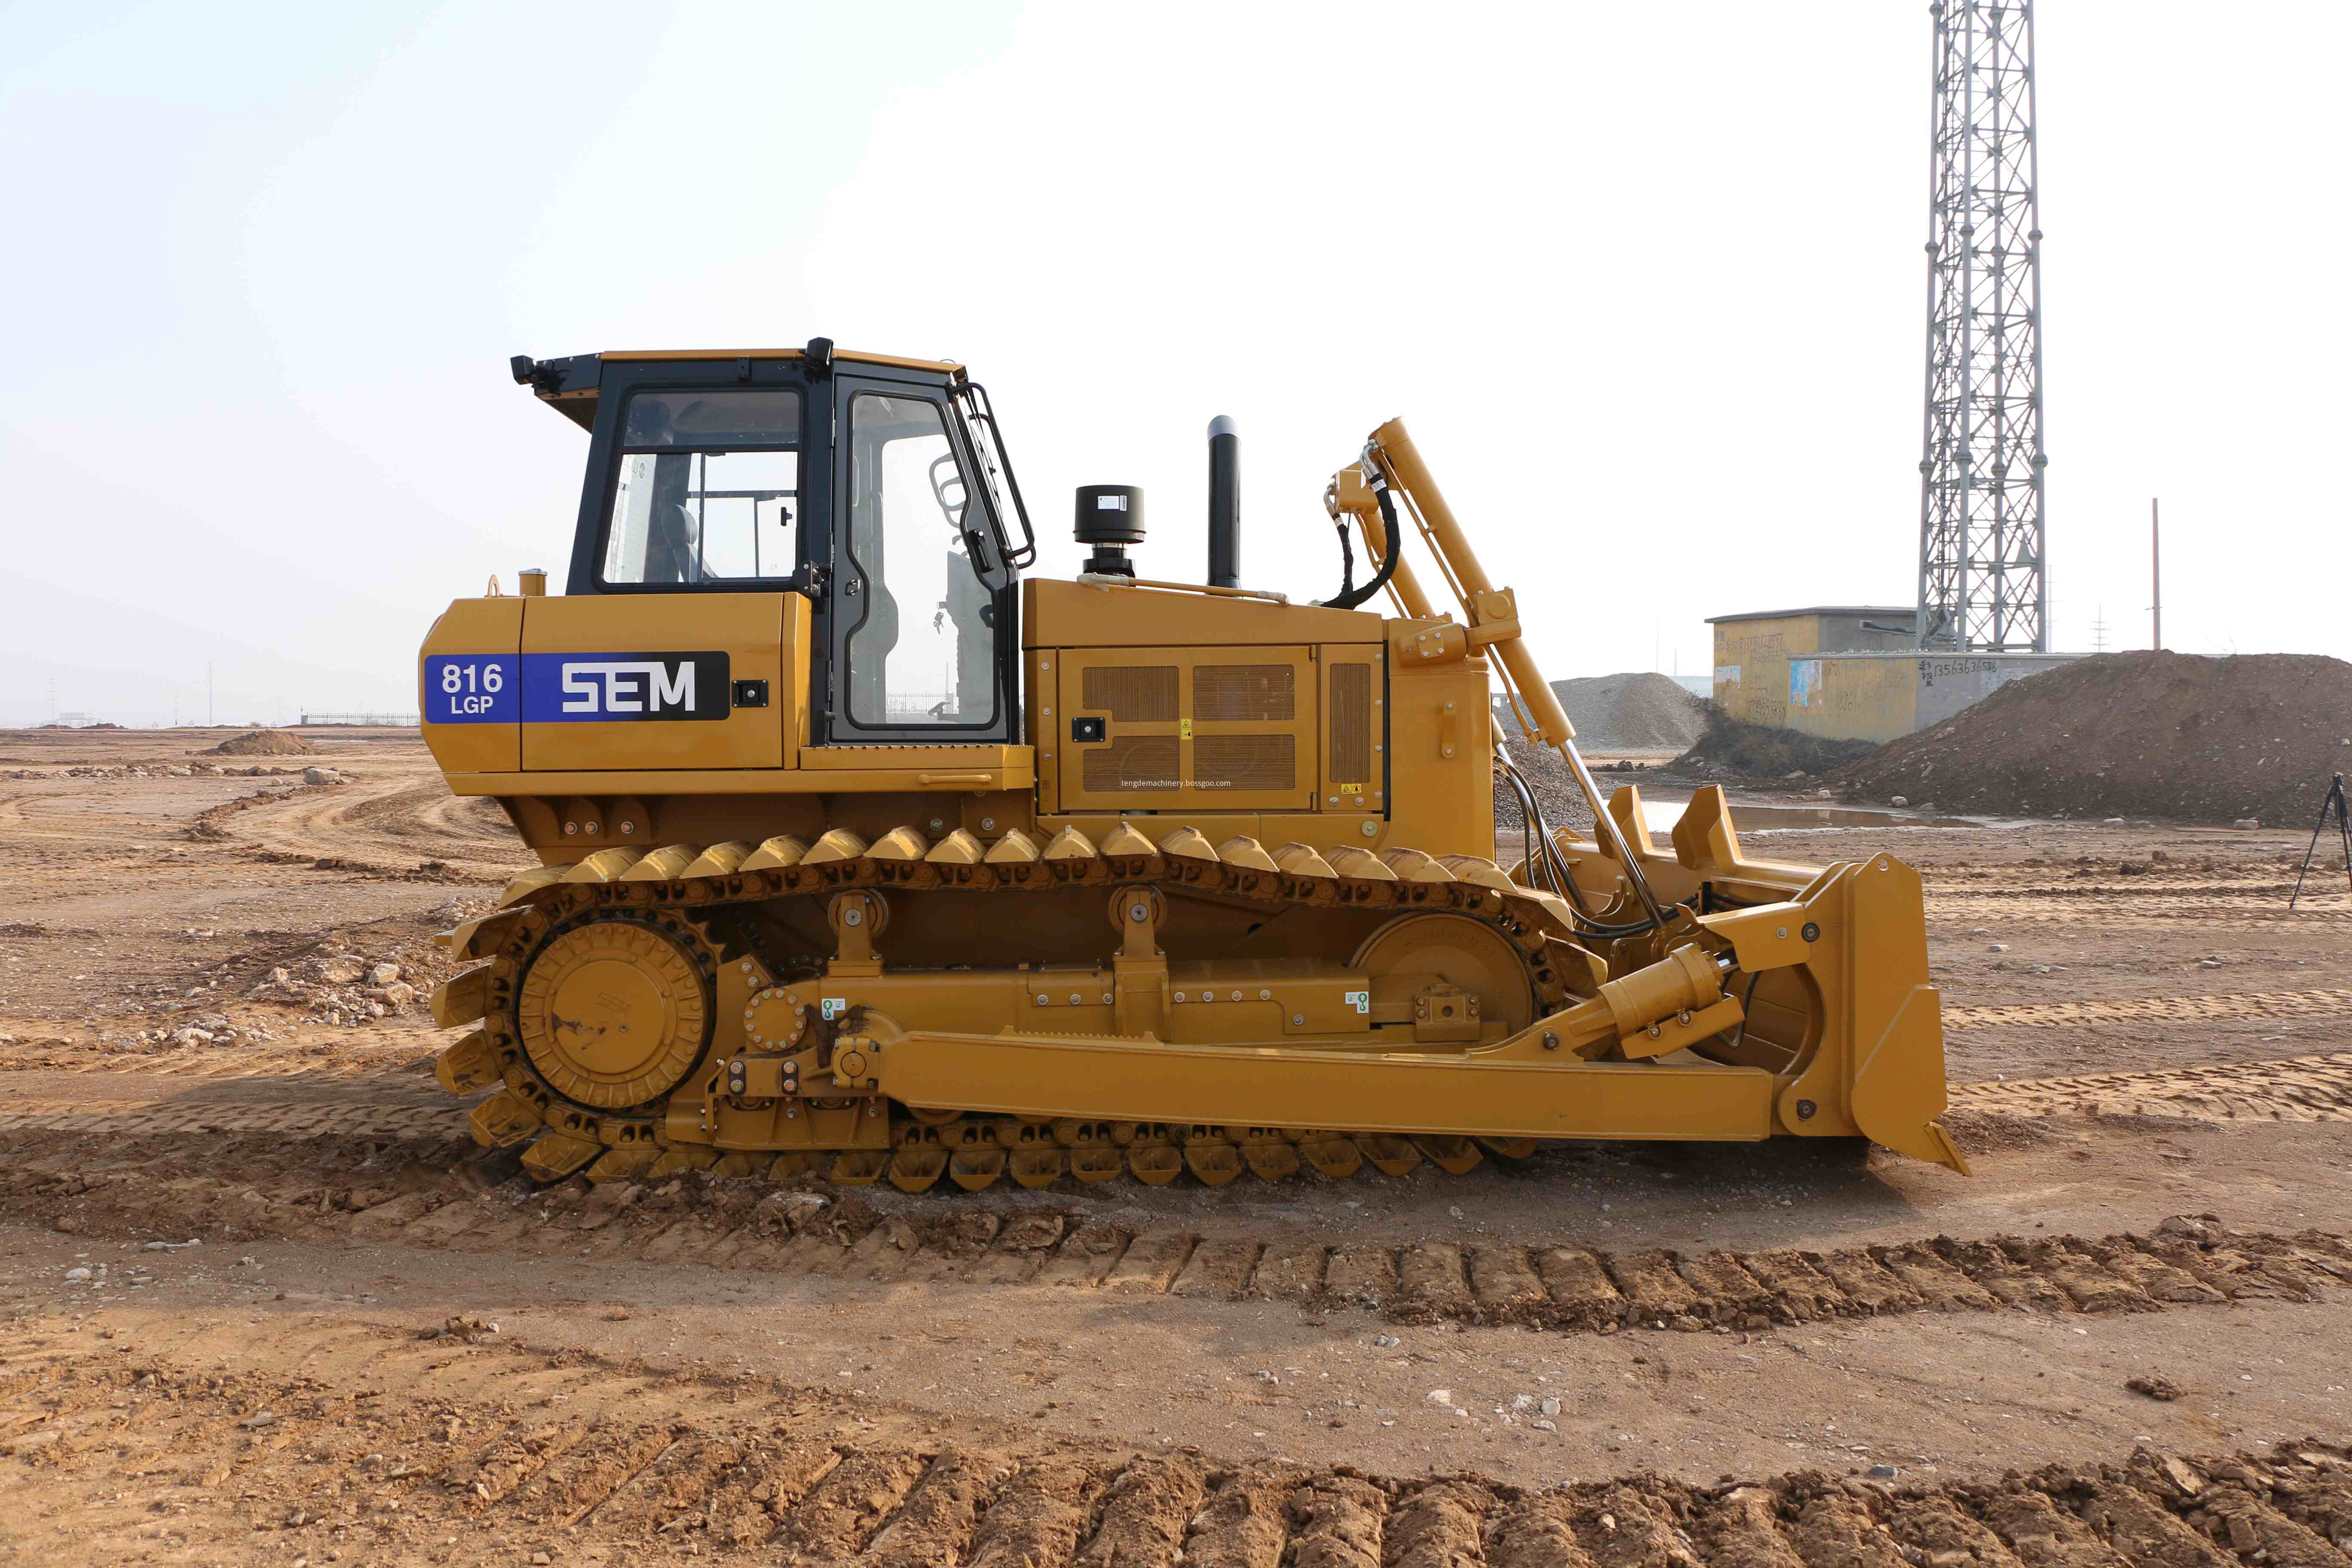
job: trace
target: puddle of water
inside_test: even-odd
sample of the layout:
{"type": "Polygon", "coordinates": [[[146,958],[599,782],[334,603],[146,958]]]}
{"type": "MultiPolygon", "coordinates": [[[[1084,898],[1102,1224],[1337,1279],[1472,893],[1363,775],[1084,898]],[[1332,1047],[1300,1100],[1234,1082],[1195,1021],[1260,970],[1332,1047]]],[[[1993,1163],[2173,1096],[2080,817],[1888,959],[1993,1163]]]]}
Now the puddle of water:
{"type": "MultiPolygon", "coordinates": [[[[1740,831],[1798,830],[1884,827],[1978,827],[1981,824],[1966,818],[1920,816],[1895,811],[1837,806],[1798,806],[1746,805],[1735,800],[1729,804],[1733,826],[1740,831]]],[[[1687,800],[1643,799],[1644,823],[1654,835],[1670,833],[1688,804],[1687,800]]]]}

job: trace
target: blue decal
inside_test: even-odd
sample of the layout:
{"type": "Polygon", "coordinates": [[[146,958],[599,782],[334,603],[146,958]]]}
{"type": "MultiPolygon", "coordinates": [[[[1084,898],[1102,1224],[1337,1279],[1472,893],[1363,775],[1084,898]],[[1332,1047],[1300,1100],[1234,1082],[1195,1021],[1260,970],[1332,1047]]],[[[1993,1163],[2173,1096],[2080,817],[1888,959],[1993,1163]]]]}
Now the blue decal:
{"type": "Polygon", "coordinates": [[[523,655],[521,677],[521,718],[531,723],[725,720],[730,710],[730,658],[724,651],[691,652],[576,652],[523,655]]]}
{"type": "Polygon", "coordinates": [[[731,709],[730,659],[724,651],[687,652],[585,652],[435,656],[425,660],[425,721],[434,724],[726,720],[731,709]]]}
{"type": "Polygon", "coordinates": [[[520,704],[517,658],[513,655],[428,656],[424,664],[425,721],[433,724],[514,723],[520,719],[520,704]]]}

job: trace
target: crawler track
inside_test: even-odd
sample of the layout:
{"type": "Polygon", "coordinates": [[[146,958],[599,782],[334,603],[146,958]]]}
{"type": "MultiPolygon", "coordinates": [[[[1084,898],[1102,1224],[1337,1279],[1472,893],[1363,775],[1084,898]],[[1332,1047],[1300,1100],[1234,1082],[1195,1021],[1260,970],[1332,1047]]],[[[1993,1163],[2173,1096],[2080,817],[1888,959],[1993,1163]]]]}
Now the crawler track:
{"type": "Polygon", "coordinates": [[[1583,1246],[1329,1245],[1293,1234],[1203,1234],[1179,1224],[1137,1226],[1046,1203],[1004,1208],[898,1202],[891,1214],[854,1193],[837,1197],[691,1172],[661,1183],[537,1187],[505,1157],[453,1169],[447,1141],[358,1147],[349,1139],[226,1133],[105,1140],[53,1131],[0,1134],[0,1187],[14,1215],[89,1235],[275,1237],[678,1263],[835,1279],[1065,1287],[1118,1294],[1364,1306],[1409,1321],[1515,1322],[1567,1331],[1739,1327],[1928,1310],[2105,1312],[2339,1297],[2352,1281],[2352,1244],[2328,1234],[2240,1234],[2186,1221],[2156,1237],[1950,1238],[1813,1252],[1599,1251],[1583,1246]]]}
{"type": "MultiPolygon", "coordinates": [[[[593,1182],[721,1164],[739,1176],[782,1161],[796,1170],[820,1165],[843,1183],[889,1182],[913,1193],[948,1177],[974,1191],[1008,1175],[1024,1185],[1046,1185],[1065,1174],[1166,1184],[1185,1169],[1214,1185],[1249,1171],[1276,1180],[1310,1168],[1347,1176],[1366,1162],[1400,1175],[1427,1160],[1463,1173],[1483,1159],[1479,1142],[1402,1127],[1366,1136],[1301,1128],[975,1118],[929,1120],[879,1101],[865,1103],[887,1147],[855,1141],[864,1121],[855,1098],[839,1109],[799,1091],[760,1099],[741,1125],[773,1122],[747,1151],[672,1142],[671,1097],[691,1104],[705,1052],[743,1050],[740,1034],[719,1033],[648,1076],[657,1096],[637,1105],[589,1105],[571,1094],[588,1075],[569,1069],[557,1049],[534,1055],[520,1012],[536,961],[594,930],[645,933],[626,962],[676,962],[680,979],[657,982],[700,1010],[683,976],[761,973],[744,1002],[775,994],[807,1011],[765,968],[759,917],[787,910],[821,931],[828,901],[853,892],[912,900],[933,892],[988,896],[1012,922],[1024,919],[1023,897],[1129,888],[1148,893],[1144,908],[1220,902],[1247,906],[1267,921],[1284,914],[1341,910],[1374,921],[1441,912],[1491,933],[1542,1016],[1567,1002],[1576,917],[1563,899],[1519,887],[1490,859],[1404,849],[1265,847],[1244,836],[1216,846],[1189,827],[1157,844],[1125,824],[1097,843],[1070,827],[1042,847],[1016,829],[988,847],[960,828],[935,842],[909,824],[871,840],[838,826],[814,838],[597,850],[577,862],[527,871],[509,883],[495,911],[453,932],[454,956],[490,960],[436,993],[436,1016],[446,1025],[484,1024],[444,1055],[440,1080],[457,1093],[504,1085],[474,1110],[475,1137],[488,1144],[529,1143],[528,1168],[550,1181],[583,1170],[593,1182]],[[808,1147],[786,1142],[770,1108],[782,1102],[808,1147]]],[[[1495,1152],[1524,1155],[1532,1142],[1516,1138],[1488,1144],[1495,1152]]]]}
{"type": "Polygon", "coordinates": [[[1397,1479],[1264,1458],[1245,1463],[1029,1436],[1003,1424],[960,1423],[951,1436],[912,1412],[743,1377],[697,1379],[639,1364],[404,1334],[377,1324],[296,1318],[237,1326],[131,1328],[121,1343],[35,1329],[0,1336],[0,1476],[55,1500],[40,1518],[0,1526],[43,1542],[44,1562],[120,1561],[163,1542],[205,1559],[325,1561],[332,1553],[467,1562],[684,1554],[778,1563],[1055,1568],[1275,1568],[1275,1564],[1496,1568],[1852,1568],[1857,1564],[2147,1564],[2153,1568],[2323,1568],[2352,1547],[2352,1465],[2344,1447],[2305,1440],[2262,1453],[2200,1459],[2137,1450],[2120,1464],[2053,1466],[1992,1483],[1918,1488],[1833,1479],[1814,1471],[1699,1488],[1648,1474],[1531,1490],[1474,1476],[1397,1479]],[[265,1351],[300,1358],[298,1375],[217,1371],[265,1351]]]}

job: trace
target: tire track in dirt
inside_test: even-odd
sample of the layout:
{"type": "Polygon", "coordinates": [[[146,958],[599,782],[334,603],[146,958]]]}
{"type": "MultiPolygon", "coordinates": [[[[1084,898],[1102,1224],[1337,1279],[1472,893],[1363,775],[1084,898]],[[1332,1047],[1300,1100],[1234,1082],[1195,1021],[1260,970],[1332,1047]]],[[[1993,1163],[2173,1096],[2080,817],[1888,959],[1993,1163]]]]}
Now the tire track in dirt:
{"type": "MultiPolygon", "coordinates": [[[[258,1071],[239,1065],[233,1054],[169,1070],[145,1058],[121,1064],[121,1071],[205,1084],[167,1100],[99,1093],[71,1097],[0,1099],[0,1140],[47,1131],[119,1139],[172,1132],[328,1134],[428,1140],[455,1137],[462,1131],[464,1105],[423,1084],[427,1054],[394,1061],[258,1071]],[[214,1084],[253,1089],[235,1096],[208,1092],[214,1084]]],[[[1948,1092],[1955,1108],[2018,1116],[2141,1114],[2234,1121],[2336,1121],[2352,1120],[2352,1051],[2126,1073],[1952,1084],[1948,1092]]],[[[2165,1018],[2291,1017],[2331,1015],[2342,992],[1952,1009],[1946,1019],[1956,1027],[2040,1026],[2165,1018]],[[2223,1010],[2242,1003],[2243,1014],[2223,1010]]],[[[452,1160],[468,1160],[477,1152],[469,1143],[457,1143],[452,1160]]],[[[103,1083],[107,1067],[92,1066],[84,1073],[103,1083]]]]}
{"type": "Polygon", "coordinates": [[[1982,1082],[1953,1086],[1953,1104],[1971,1110],[2024,1117],[2096,1114],[2298,1121],[2352,1121],[2352,1053],[2337,1052],[2258,1062],[2219,1064],[2143,1072],[1982,1082]]]}
{"type": "Polygon", "coordinates": [[[1929,890],[1923,902],[1929,921],[2091,922],[2131,931],[2189,925],[2268,928],[2284,924],[2314,923],[2325,925],[2352,920],[2352,898],[2341,893],[2315,897],[2307,893],[2291,911],[2285,895],[2141,894],[2086,889],[2079,896],[2068,889],[2037,889],[2013,892],[1929,890]]]}
{"type": "Polygon", "coordinates": [[[499,883],[532,863],[500,812],[486,816],[478,802],[452,795],[441,780],[404,772],[373,776],[331,787],[261,793],[205,815],[208,837],[239,838],[253,853],[283,859],[323,862],[332,868],[384,875],[411,875],[420,860],[441,868],[441,879],[499,883]]]}
{"type": "Polygon", "coordinates": [[[1362,1568],[1853,1568],[1857,1564],[1983,1568],[2108,1563],[2160,1568],[2320,1568],[2352,1550],[2352,1452],[2312,1439],[2257,1453],[2197,1458],[2138,1448],[2119,1463],[2058,1465],[1988,1482],[1916,1487],[1801,1472],[1701,1488],[1648,1473],[1534,1489],[1473,1476],[1393,1478],[1278,1460],[1241,1462],[1033,1436],[1003,1423],[942,1422],[898,1406],[832,1396],[749,1375],[715,1377],[562,1351],[472,1342],[471,1324],[434,1339],[330,1317],[236,1324],[137,1323],[111,1342],[36,1325],[0,1336],[0,1472],[16,1496],[38,1495],[47,1562],[116,1562],[150,1550],[158,1533],[184,1552],[441,1559],[452,1537],[496,1543],[502,1562],[656,1552],[774,1562],[1047,1568],[1275,1568],[1276,1563],[1362,1568]],[[302,1373],[224,1372],[227,1363],[287,1360],[302,1373]],[[134,1489],[147,1507],[129,1515],[115,1500],[134,1489]]]}
{"type": "MultiPolygon", "coordinates": [[[[2292,878],[2253,880],[2174,879],[2138,877],[2113,880],[2053,881],[2045,878],[2028,880],[1979,882],[1957,871],[1939,868],[1928,895],[1979,900],[1998,900],[2006,899],[2087,900],[2108,901],[2157,898],[2268,902],[2273,895],[2282,904],[2295,886],[2292,878]]],[[[2315,898],[2340,903],[2346,900],[2346,890],[2305,879],[2305,902],[2315,898]]]]}
{"type": "Polygon", "coordinates": [[[436,1043],[425,1048],[362,1046],[357,1057],[308,1056],[241,1045],[226,1048],[176,1047],[165,1055],[123,1052],[98,1055],[62,1037],[0,1051],[0,1073],[34,1072],[81,1075],[127,1075],[179,1079],[222,1079],[312,1080],[414,1077],[430,1079],[442,1040],[426,1035],[436,1043]]]}
{"type": "MultiPolygon", "coordinates": [[[[1941,1016],[1948,1028],[2054,1027],[2080,1025],[2205,1023],[2268,1019],[2284,1020],[2352,1016],[2352,988],[2038,1004],[1945,1006],[1941,1016]]],[[[167,1057],[126,1054],[98,1056],[79,1053],[64,1056],[36,1047],[0,1051],[0,1073],[32,1070],[86,1074],[115,1072],[185,1079],[334,1079],[429,1076],[438,1046],[412,1051],[399,1047],[373,1047],[366,1059],[330,1059],[258,1053],[250,1047],[181,1049],[167,1057]]],[[[44,1104],[42,1114],[61,1113],[69,1108],[59,1102],[44,1104]]],[[[122,1114],[119,1104],[105,1113],[122,1114]]]]}
{"type": "Polygon", "coordinates": [[[2290,993],[2264,993],[2019,1005],[1946,1006],[1941,1016],[1948,1027],[2038,1026],[2137,1022],[2184,1023],[2336,1016],[2352,1014],[2352,989],[2326,989],[2290,993]]]}
{"type": "Polygon", "coordinates": [[[2332,1300],[2352,1284],[2352,1241],[2324,1233],[2232,1232],[2206,1218],[2177,1217],[2150,1236],[1948,1238],[1812,1252],[1603,1251],[1578,1245],[1333,1244],[1290,1236],[1205,1237],[1179,1224],[1131,1225],[1047,1207],[1007,1213],[949,1202],[878,1207],[864,1195],[689,1173],[659,1184],[567,1183],[541,1189],[502,1156],[467,1157],[454,1142],[363,1142],[346,1130],[312,1128],[296,1142],[286,1131],[182,1135],[20,1131],[0,1134],[0,1186],[13,1218],[89,1236],[358,1240],[502,1254],[549,1252],[861,1281],[1061,1287],[1130,1295],[1362,1306],[1401,1321],[1516,1323],[1565,1331],[1758,1329],[1830,1318],[2015,1309],[2102,1313],[2246,1301],[2332,1300]]]}

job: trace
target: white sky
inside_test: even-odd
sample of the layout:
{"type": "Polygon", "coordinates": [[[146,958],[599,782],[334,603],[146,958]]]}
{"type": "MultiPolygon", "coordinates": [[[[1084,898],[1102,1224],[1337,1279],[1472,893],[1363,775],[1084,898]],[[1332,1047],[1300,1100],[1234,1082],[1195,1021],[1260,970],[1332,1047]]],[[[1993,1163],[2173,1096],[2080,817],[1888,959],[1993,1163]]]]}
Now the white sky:
{"type": "MultiPolygon", "coordinates": [[[[1924,4],[1250,7],[571,4],[556,5],[0,5],[7,373],[0,384],[0,723],[46,719],[50,701],[131,721],[202,717],[209,663],[223,722],[334,709],[415,709],[415,646],[446,601],[567,554],[585,437],[510,384],[504,360],[626,347],[841,345],[966,361],[994,393],[1054,573],[1072,570],[1071,487],[1131,481],[1148,489],[1147,575],[1202,574],[1205,421],[1227,412],[1243,428],[1246,580],[1314,597],[1337,584],[1320,487],[1381,419],[1403,414],[1497,581],[1515,585],[1551,677],[1711,664],[1705,615],[1823,602],[1909,603],[1915,587],[1930,32],[1924,4]]],[[[2040,25],[2051,558],[2058,646],[2146,646],[2147,498],[2165,500],[2168,642],[2190,652],[2352,651],[2345,575],[2347,137],[2340,83],[2352,8],[2047,0],[2040,25]]]]}

